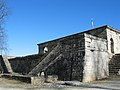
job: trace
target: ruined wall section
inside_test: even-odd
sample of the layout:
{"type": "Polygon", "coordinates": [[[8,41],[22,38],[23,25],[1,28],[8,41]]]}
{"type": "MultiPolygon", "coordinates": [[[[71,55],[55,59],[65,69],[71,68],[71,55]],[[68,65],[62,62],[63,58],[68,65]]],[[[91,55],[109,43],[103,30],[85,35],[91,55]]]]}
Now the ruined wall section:
{"type": "Polygon", "coordinates": [[[105,78],[108,76],[109,76],[108,63],[108,58],[109,60],[107,49],[107,41],[106,39],[102,39],[97,37],[95,37],[91,35],[85,34],[85,58],[84,65],[83,78],[83,82],[87,82],[100,79],[105,78]]]}

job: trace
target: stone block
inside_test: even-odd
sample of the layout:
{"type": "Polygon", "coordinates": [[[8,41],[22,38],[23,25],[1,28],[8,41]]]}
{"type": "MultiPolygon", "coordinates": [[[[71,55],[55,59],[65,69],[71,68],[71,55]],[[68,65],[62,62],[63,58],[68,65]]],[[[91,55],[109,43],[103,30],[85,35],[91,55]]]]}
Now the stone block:
{"type": "Polygon", "coordinates": [[[44,83],[45,81],[45,77],[31,77],[31,84],[34,85],[39,85],[44,83]]]}
{"type": "Polygon", "coordinates": [[[46,80],[46,82],[57,82],[58,78],[58,76],[56,75],[49,75],[46,80]]]}

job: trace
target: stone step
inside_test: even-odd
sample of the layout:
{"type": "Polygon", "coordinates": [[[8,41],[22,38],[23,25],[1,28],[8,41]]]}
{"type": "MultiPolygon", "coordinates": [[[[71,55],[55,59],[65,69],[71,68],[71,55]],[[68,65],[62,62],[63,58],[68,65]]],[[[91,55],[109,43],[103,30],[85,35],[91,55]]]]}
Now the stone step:
{"type": "Polygon", "coordinates": [[[111,70],[113,71],[108,71],[111,72],[118,72],[118,70],[111,70]]]}
{"type": "Polygon", "coordinates": [[[120,69],[119,67],[109,67],[109,69],[120,69]]]}
{"type": "Polygon", "coordinates": [[[120,54],[115,54],[111,59],[109,63],[109,71],[110,75],[118,75],[120,68],[120,54]]]}

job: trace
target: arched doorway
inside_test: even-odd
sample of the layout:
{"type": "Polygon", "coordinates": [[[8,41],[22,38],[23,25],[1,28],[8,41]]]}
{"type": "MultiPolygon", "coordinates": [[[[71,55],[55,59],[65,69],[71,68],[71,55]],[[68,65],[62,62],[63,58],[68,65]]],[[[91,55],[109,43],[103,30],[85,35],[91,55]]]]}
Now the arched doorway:
{"type": "Polygon", "coordinates": [[[111,48],[110,46],[111,49],[111,53],[114,53],[114,42],[112,38],[111,37],[110,42],[111,48]]]}

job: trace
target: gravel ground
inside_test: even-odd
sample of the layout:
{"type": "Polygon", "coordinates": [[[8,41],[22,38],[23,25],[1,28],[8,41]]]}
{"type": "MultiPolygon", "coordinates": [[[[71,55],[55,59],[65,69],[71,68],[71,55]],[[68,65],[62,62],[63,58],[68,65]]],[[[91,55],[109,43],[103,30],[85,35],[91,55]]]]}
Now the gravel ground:
{"type": "MultiPolygon", "coordinates": [[[[24,89],[22,90],[28,90],[29,89],[34,90],[32,89],[38,90],[36,89],[42,88],[42,89],[43,90],[43,88],[49,88],[49,89],[54,88],[59,88],[57,89],[62,88],[68,88],[73,86],[63,85],[62,86],[60,82],[58,83],[46,83],[38,85],[34,86],[36,85],[33,85],[26,83],[14,80],[4,79],[6,78],[0,78],[0,89],[1,90],[1,88],[9,88],[7,89],[13,88],[12,90],[15,89],[16,90],[17,87],[19,89],[17,90],[21,89],[20,90],[24,89]]],[[[4,89],[2,89],[2,90],[3,90],[4,89]]],[[[5,89],[5,90],[6,90],[6,89],[5,89]]]]}
{"type": "Polygon", "coordinates": [[[0,78],[0,90],[79,90],[77,89],[82,90],[120,90],[120,77],[116,77],[111,79],[105,80],[96,81],[89,83],[82,83],[75,81],[71,81],[73,82],[69,81],[64,82],[50,83],[45,83],[38,86],[36,86],[29,84],[14,80],[10,80],[2,78],[0,78]],[[62,85],[65,84],[67,85],[62,85]]]}

